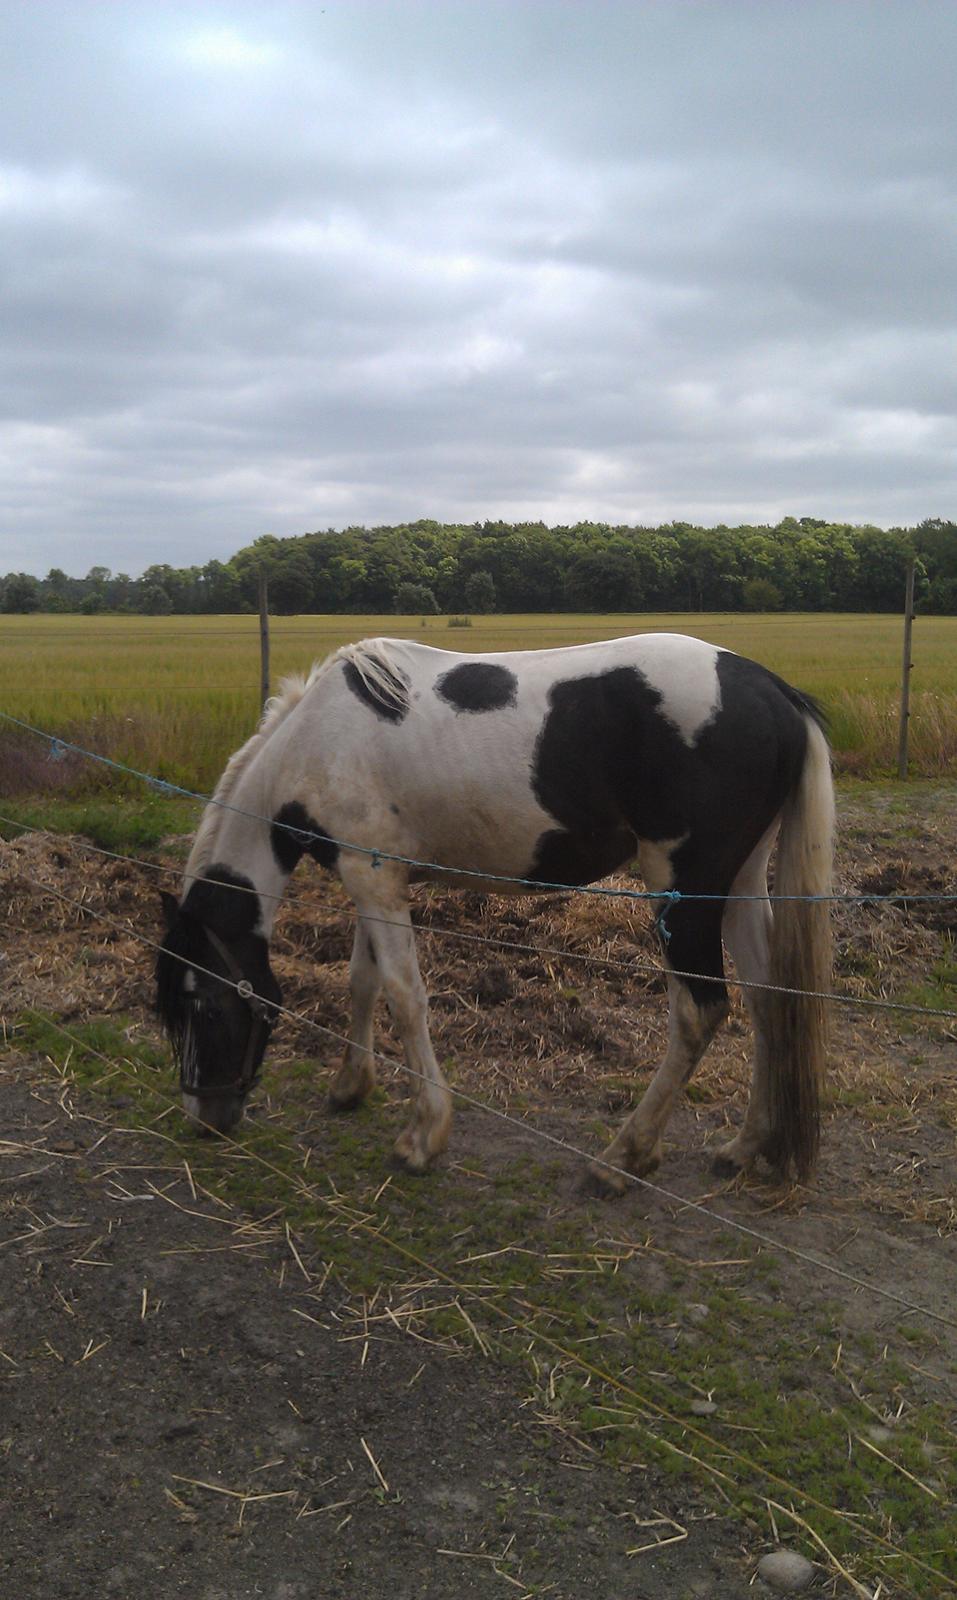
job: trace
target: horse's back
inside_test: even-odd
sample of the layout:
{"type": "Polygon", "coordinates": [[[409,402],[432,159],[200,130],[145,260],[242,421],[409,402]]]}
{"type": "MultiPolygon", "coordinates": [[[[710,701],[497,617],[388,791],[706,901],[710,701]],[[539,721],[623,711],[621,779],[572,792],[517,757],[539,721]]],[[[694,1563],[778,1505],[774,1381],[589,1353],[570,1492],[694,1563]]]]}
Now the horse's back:
{"type": "Polygon", "coordinates": [[[324,828],[337,835],[423,860],[544,881],[580,882],[600,877],[634,857],[640,842],[685,839],[704,856],[735,856],[772,821],[800,772],[806,742],[805,701],[767,670],[733,653],[685,635],[662,632],[557,649],[465,654],[405,640],[375,639],[344,648],[321,670],[303,705],[315,708],[314,759],[330,779],[322,803],[324,828]]]}

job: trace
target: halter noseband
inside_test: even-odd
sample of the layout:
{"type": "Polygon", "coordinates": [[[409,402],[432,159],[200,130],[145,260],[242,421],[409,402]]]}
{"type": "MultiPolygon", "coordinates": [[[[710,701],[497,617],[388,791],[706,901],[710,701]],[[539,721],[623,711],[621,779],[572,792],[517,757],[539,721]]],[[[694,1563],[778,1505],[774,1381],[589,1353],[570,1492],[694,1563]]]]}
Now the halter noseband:
{"type": "MultiPolygon", "coordinates": [[[[245,1003],[252,1016],[252,1025],[249,1032],[244,1057],[237,1077],[226,1083],[216,1085],[206,1093],[217,1094],[237,1092],[244,1098],[259,1080],[260,1074],[255,1064],[258,1053],[260,1061],[275,1018],[273,1009],[255,992],[229,947],[206,925],[204,930],[211,945],[224,964],[238,994],[245,1003]]],[[[191,1082],[181,1064],[180,1075],[180,1086],[183,1091],[193,1094],[199,1086],[191,1082]]]]}

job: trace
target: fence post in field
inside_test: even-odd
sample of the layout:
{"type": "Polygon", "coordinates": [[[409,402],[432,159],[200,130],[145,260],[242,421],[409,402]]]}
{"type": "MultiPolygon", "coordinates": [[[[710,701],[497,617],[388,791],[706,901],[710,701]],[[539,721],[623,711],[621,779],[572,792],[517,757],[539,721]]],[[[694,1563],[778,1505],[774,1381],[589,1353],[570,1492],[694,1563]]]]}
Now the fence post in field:
{"type": "Polygon", "coordinates": [[[898,749],[898,778],[907,779],[908,752],[910,677],[913,664],[911,654],[912,625],[914,613],[915,559],[910,559],[907,568],[904,625],[899,742],[898,749]]]}
{"type": "Polygon", "coordinates": [[[268,586],[265,568],[260,568],[258,578],[259,613],[261,660],[261,707],[264,708],[270,693],[270,652],[268,606],[268,586]]]}

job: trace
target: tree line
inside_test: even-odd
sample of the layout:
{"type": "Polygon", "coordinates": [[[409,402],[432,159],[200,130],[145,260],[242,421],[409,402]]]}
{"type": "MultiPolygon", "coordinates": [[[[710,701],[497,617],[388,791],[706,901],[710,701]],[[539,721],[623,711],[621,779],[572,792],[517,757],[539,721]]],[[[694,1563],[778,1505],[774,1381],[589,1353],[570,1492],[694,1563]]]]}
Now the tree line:
{"type": "Polygon", "coordinates": [[[134,613],[147,615],[246,613],[257,610],[259,573],[267,573],[270,609],[277,613],[417,613],[716,611],[900,611],[907,562],[916,558],[921,611],[957,614],[957,523],[932,518],[908,529],[834,523],[811,517],[786,517],[776,525],[699,527],[682,521],[649,528],[582,522],[572,526],[495,522],[461,525],[424,520],[398,526],[323,531],[282,539],[266,534],[225,561],[183,568],[158,563],[135,579],[96,565],[82,578],[54,568],[43,579],[12,572],[0,580],[0,609],[6,612],[134,613]]]}

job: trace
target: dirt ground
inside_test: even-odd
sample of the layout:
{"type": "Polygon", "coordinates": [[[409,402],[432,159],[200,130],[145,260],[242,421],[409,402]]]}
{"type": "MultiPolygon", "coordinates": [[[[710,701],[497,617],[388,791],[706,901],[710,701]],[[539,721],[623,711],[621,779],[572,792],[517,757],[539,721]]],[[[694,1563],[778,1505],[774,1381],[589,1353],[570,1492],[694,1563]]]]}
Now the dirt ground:
{"type": "MultiPolygon", "coordinates": [[[[17,1022],[30,1007],[71,1022],[119,1016],[131,1035],[153,1037],[150,952],[138,936],[158,937],[157,872],[92,855],[80,842],[29,834],[0,848],[2,1080],[0,1139],[0,1593],[66,1600],[97,1594],[211,1600],[538,1595],[575,1600],[586,1590],[611,1600],[733,1600],[771,1592],[755,1575],[757,1558],[773,1545],[723,1514],[720,1497],[648,1465],[615,1466],[542,1420],[521,1371],[395,1320],[372,1319],[280,1216],[245,1215],[196,1190],[188,1166],[170,1161],[155,1131],[124,1128],[62,1070],[17,1045],[17,1022]]],[[[581,1205],[576,1159],[536,1145],[535,1124],[591,1151],[631,1102],[663,1040],[664,1010],[646,914],[640,906],[542,896],[513,901],[420,892],[417,907],[439,1059],[454,1058],[456,1085],[486,1103],[513,1111],[520,1125],[492,1123],[468,1106],[458,1111],[448,1164],[489,1170],[526,1152],[549,1163],[556,1209],[581,1205]],[[514,949],[473,944],[474,937],[509,940],[514,949]]],[[[739,1005],[673,1124],[661,1184],[957,1322],[956,1025],[851,1007],[836,1009],[830,1108],[820,1168],[811,1186],[777,1201],[766,1185],[716,1185],[705,1152],[743,1112],[749,1036],[739,1005]]],[[[865,791],[842,802],[840,886],[867,894],[955,892],[957,792],[938,786],[901,799],[865,791]]],[[[953,961],[954,903],[838,907],[838,984],[844,993],[932,1000],[953,961]]],[[[279,922],[273,949],[287,1004],[338,1032],[344,1028],[351,926],[345,904],[321,877],[301,875],[279,922]]],[[[606,1208],[607,1229],[706,1254],[715,1225],[664,1194],[641,1192],[606,1208]]],[[[847,1328],[894,1329],[901,1310],[782,1256],[779,1297],[800,1316],[824,1296],[841,1299],[847,1328]]],[[[939,1324],[915,1367],[918,1394],[955,1415],[957,1336],[939,1324]]],[[[275,1039],[274,1062],[310,1055],[328,1069],[340,1046],[290,1022],[275,1039]]],[[[812,1592],[849,1592],[822,1561],[812,1592]]],[[[322,1070],[316,1072],[315,1119],[324,1118],[322,1070]]],[[[268,1074],[256,1115],[271,1116],[268,1074]]],[[[173,845],[154,860],[176,865],[182,850],[173,845]]]]}

